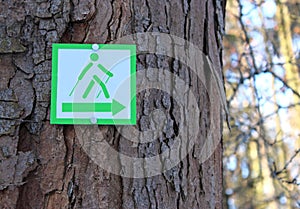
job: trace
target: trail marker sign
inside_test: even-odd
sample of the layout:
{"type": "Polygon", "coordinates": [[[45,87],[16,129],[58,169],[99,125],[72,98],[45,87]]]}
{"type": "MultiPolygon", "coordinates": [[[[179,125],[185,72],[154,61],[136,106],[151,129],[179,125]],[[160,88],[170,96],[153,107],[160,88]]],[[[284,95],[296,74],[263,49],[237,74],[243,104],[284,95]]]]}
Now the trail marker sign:
{"type": "Polygon", "coordinates": [[[110,44],[52,44],[52,78],[51,105],[50,124],[117,124],[121,125],[136,124],[136,49],[135,45],[110,44]]]}

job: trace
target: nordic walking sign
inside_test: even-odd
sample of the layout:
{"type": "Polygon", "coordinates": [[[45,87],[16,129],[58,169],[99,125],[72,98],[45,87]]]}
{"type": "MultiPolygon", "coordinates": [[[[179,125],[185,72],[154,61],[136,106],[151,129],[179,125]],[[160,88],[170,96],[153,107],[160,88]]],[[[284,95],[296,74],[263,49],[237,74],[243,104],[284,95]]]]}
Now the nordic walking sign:
{"type": "Polygon", "coordinates": [[[136,50],[135,45],[107,44],[53,44],[52,51],[52,80],[51,103],[51,115],[50,120],[51,124],[136,124],[136,50]]]}

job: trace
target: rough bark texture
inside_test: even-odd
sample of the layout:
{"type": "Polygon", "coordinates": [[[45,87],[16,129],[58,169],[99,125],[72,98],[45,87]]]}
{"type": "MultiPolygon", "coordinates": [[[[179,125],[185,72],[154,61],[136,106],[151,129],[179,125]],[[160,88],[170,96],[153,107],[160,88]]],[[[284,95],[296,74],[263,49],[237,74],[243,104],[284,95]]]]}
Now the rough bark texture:
{"type": "MultiPolygon", "coordinates": [[[[49,125],[51,78],[51,43],[56,42],[93,43],[105,43],[128,34],[149,31],[170,33],[190,41],[202,49],[217,67],[218,73],[221,73],[221,39],[224,25],[223,20],[224,0],[174,0],[170,1],[152,0],[30,0],[23,1],[17,0],[4,1],[0,2],[0,175],[0,208],[22,208],[26,209],[53,208],[135,208],[139,209],[152,208],[164,209],[185,208],[222,208],[222,148],[221,143],[211,157],[204,164],[199,164],[197,158],[197,147],[176,167],[162,175],[143,179],[130,179],[110,174],[93,163],[82,149],[75,134],[73,126],[49,125]]],[[[138,70],[150,66],[164,68],[176,73],[193,87],[201,104],[201,122],[199,126],[200,132],[205,133],[209,123],[214,123],[208,120],[209,115],[207,97],[200,82],[191,78],[187,67],[167,57],[152,55],[138,55],[138,70]]],[[[163,92],[149,91],[138,94],[138,128],[143,129],[149,128],[149,112],[156,108],[164,109],[169,116],[168,127],[165,131],[165,139],[171,143],[173,135],[177,133],[176,109],[166,101],[173,100],[163,92]]],[[[149,144],[140,145],[134,148],[129,148],[128,142],[120,137],[113,126],[102,126],[101,130],[114,147],[121,152],[143,156],[150,155],[153,151],[149,144]]]]}

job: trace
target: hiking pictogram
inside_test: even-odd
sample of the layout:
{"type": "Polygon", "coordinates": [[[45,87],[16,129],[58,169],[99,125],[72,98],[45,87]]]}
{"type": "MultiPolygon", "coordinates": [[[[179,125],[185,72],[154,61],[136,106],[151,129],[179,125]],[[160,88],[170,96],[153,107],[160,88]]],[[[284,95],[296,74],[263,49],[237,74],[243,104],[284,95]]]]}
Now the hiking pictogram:
{"type": "MultiPolygon", "coordinates": [[[[108,76],[107,80],[104,83],[97,75],[93,75],[93,77],[89,84],[88,85],[83,95],[81,97],[85,99],[88,96],[95,84],[96,83],[100,86],[106,98],[110,98],[110,96],[106,86],[107,81],[108,83],[109,78],[113,77],[113,73],[112,73],[103,66],[104,65],[98,64],[97,66],[99,70],[100,70],[108,76]]],[[[80,81],[81,81],[90,69],[94,66],[96,61],[98,61],[99,57],[100,56],[96,53],[92,53],[90,56],[90,58],[91,62],[82,70],[75,85],[69,95],[70,96],[74,93],[75,89],[80,81]]],[[[97,95],[97,99],[98,98],[101,92],[99,92],[99,94],[97,95]]]]}

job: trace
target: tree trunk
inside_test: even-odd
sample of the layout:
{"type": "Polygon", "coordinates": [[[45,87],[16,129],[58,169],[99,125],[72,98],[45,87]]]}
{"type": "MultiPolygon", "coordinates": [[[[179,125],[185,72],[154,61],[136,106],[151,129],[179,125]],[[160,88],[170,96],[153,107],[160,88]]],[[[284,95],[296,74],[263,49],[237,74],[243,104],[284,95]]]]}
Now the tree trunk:
{"type": "MultiPolygon", "coordinates": [[[[0,92],[0,208],[22,208],[26,209],[53,208],[124,208],[128,209],[135,208],[141,209],[150,208],[168,209],[179,208],[222,208],[222,146],[219,139],[215,139],[218,143],[212,154],[205,162],[199,162],[199,151],[203,145],[199,140],[179,164],[162,174],[143,178],[130,178],[110,173],[94,162],[83,148],[75,127],[71,125],[53,125],[49,124],[51,81],[51,43],[109,43],[131,34],[146,32],[157,32],[171,34],[186,40],[200,48],[210,59],[214,65],[216,75],[221,76],[221,40],[224,26],[223,17],[225,0],[175,0],[169,1],[151,0],[29,0],[25,1],[11,0],[1,2],[0,29],[0,71],[1,75],[0,92]]],[[[169,93],[155,89],[149,89],[137,93],[137,129],[141,131],[151,129],[150,112],[158,108],[166,114],[166,127],[157,142],[133,144],[120,134],[115,126],[99,126],[99,132],[105,136],[105,140],[116,150],[130,156],[147,157],[161,151],[163,146],[171,146],[175,137],[181,131],[180,120],[185,120],[179,116],[176,100],[169,93]]],[[[152,54],[137,54],[137,72],[149,67],[167,70],[182,79],[191,87],[199,106],[199,123],[196,123],[197,130],[203,135],[207,135],[210,124],[217,124],[214,131],[221,137],[221,108],[210,110],[209,97],[203,84],[195,78],[187,66],[167,56],[152,54]],[[220,118],[215,121],[209,121],[212,110],[220,118]]],[[[124,162],[118,162],[120,169],[124,162]]]]}

